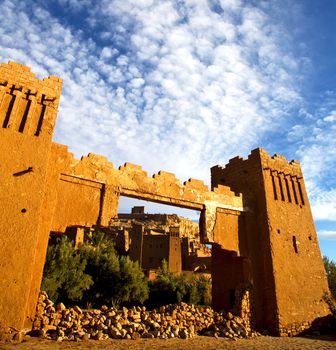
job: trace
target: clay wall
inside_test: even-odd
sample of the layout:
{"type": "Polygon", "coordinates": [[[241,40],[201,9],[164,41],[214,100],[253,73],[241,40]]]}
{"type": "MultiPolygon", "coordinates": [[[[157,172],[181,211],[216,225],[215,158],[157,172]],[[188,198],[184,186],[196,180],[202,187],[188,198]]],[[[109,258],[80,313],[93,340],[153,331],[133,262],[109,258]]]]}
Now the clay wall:
{"type": "MultiPolygon", "coordinates": [[[[239,233],[235,245],[239,247],[237,254],[243,256],[248,257],[251,263],[251,269],[255,299],[255,308],[256,324],[260,329],[267,328],[275,334],[280,334],[283,326],[289,327],[295,323],[302,323],[326,315],[328,312],[322,298],[323,292],[328,290],[327,284],[312,217],[299,163],[294,161],[290,163],[283,157],[276,155],[271,158],[263,149],[253,150],[248,159],[234,158],[224,167],[217,166],[212,169],[212,185],[222,184],[230,186],[233,191],[243,192],[244,200],[248,202],[251,212],[244,215],[245,227],[244,240],[239,233]],[[244,245],[239,244],[244,241],[244,245]]],[[[227,249],[234,247],[228,245],[224,239],[216,239],[222,242],[227,249]]]]}
{"type": "Polygon", "coordinates": [[[49,227],[45,226],[44,210],[47,190],[48,161],[51,151],[51,137],[56,116],[62,83],[60,79],[54,77],[50,77],[40,82],[27,67],[12,62],[0,65],[0,162],[1,166],[0,179],[0,219],[2,231],[0,235],[0,283],[2,287],[0,295],[0,325],[4,326],[11,325],[21,328],[25,325],[29,325],[34,311],[40,284],[49,231],[49,227]]]}
{"type": "Polygon", "coordinates": [[[0,64],[0,122],[1,128],[8,129],[27,135],[45,137],[51,139],[56,119],[57,111],[62,85],[62,80],[52,76],[42,80],[38,80],[28,67],[14,62],[10,62],[7,64],[0,64]]]}
{"type": "Polygon", "coordinates": [[[249,283],[250,279],[250,269],[249,262],[247,258],[237,256],[237,252],[221,249],[220,245],[214,244],[212,250],[212,260],[211,273],[213,286],[212,291],[213,307],[217,310],[223,310],[228,311],[233,309],[236,303],[235,294],[237,286],[249,283]]]}
{"type": "Polygon", "coordinates": [[[117,169],[104,157],[93,154],[83,157],[79,160],[74,159],[64,146],[53,144],[53,152],[57,154],[58,167],[55,171],[61,174],[56,185],[58,202],[53,220],[52,230],[64,232],[69,221],[73,226],[88,226],[99,223],[103,226],[107,226],[110,220],[117,217],[118,201],[120,195],[192,209],[202,210],[204,214],[204,223],[201,238],[204,242],[213,243],[213,230],[216,219],[216,210],[218,206],[238,211],[244,211],[242,197],[231,192],[229,188],[224,186],[219,186],[210,192],[201,180],[190,179],[183,184],[172,174],[161,171],[151,177],[139,166],[127,163],[117,169]],[[65,213],[65,217],[60,213],[61,210],[65,213]],[[78,202],[73,198],[76,194],[78,202]],[[77,185],[71,187],[71,182],[77,185]],[[87,213],[84,219],[82,213],[87,213]],[[90,209],[90,202],[94,207],[90,209]],[[81,202],[80,198],[86,202],[81,202]]]}
{"type": "Polygon", "coordinates": [[[277,299],[279,323],[281,327],[289,327],[293,323],[297,324],[311,321],[328,313],[328,309],[322,299],[323,291],[328,291],[328,287],[311,211],[299,163],[294,161],[290,163],[282,156],[276,155],[271,158],[263,153],[262,161],[264,185],[268,217],[268,227],[272,251],[273,272],[275,280],[275,291],[277,299]]]}
{"type": "Polygon", "coordinates": [[[181,240],[179,236],[173,234],[169,234],[169,251],[168,268],[170,272],[177,273],[181,273],[182,271],[182,265],[181,244],[181,240]]]}
{"type": "MultiPolygon", "coordinates": [[[[141,267],[146,271],[161,268],[163,259],[167,261],[169,271],[175,273],[180,273],[182,270],[181,255],[181,244],[180,237],[169,234],[143,234],[142,230],[142,236],[138,228],[135,237],[133,233],[132,235],[130,247],[130,258],[134,261],[138,261],[141,267]]],[[[138,225],[138,227],[142,227],[142,225],[138,225]]]]}
{"type": "Polygon", "coordinates": [[[163,259],[169,262],[169,252],[170,244],[168,235],[162,234],[164,235],[145,235],[144,238],[143,245],[142,268],[146,270],[161,268],[163,259]]]}
{"type": "MultiPolygon", "coordinates": [[[[321,301],[321,295],[328,288],[307,196],[299,164],[294,162],[290,163],[280,156],[270,157],[261,149],[254,150],[246,161],[236,156],[224,167],[217,166],[212,168],[212,191],[200,180],[190,179],[182,184],[173,174],[161,171],[151,177],[139,166],[127,163],[116,169],[105,157],[91,154],[77,161],[66,147],[52,142],[52,137],[62,84],[61,80],[55,77],[39,80],[30,72],[29,68],[14,63],[0,64],[0,198],[2,205],[0,216],[2,231],[0,235],[0,280],[2,288],[0,292],[0,326],[10,326],[19,329],[30,326],[34,313],[41,280],[48,239],[49,231],[64,232],[70,226],[89,227],[93,226],[108,227],[111,220],[117,217],[119,195],[126,196],[200,211],[200,226],[202,242],[215,244],[212,273],[214,305],[218,308],[231,305],[230,299],[236,284],[245,283],[252,286],[254,302],[254,319],[259,329],[267,329],[279,334],[283,327],[290,327],[291,322],[310,321],[327,313],[325,306],[321,301]]],[[[141,224],[131,235],[130,255],[141,264],[144,233],[141,224]]],[[[169,238],[169,257],[172,269],[180,270],[177,238],[172,233],[169,238]]]]}
{"type": "MultiPolygon", "coordinates": [[[[251,274],[253,281],[253,287],[255,291],[255,322],[259,330],[267,329],[271,327],[275,328],[277,324],[277,308],[271,254],[269,249],[270,243],[267,226],[268,222],[263,184],[260,180],[262,177],[261,162],[259,150],[254,150],[246,161],[239,157],[232,158],[225,167],[217,166],[211,168],[211,177],[212,187],[221,184],[226,184],[230,186],[233,191],[241,192],[244,191],[244,205],[249,207],[249,212],[244,215],[242,226],[246,228],[245,251],[238,250],[237,254],[248,258],[251,263],[251,274]]],[[[243,236],[241,240],[238,236],[239,241],[234,244],[239,247],[239,242],[245,241],[243,236]]]]}

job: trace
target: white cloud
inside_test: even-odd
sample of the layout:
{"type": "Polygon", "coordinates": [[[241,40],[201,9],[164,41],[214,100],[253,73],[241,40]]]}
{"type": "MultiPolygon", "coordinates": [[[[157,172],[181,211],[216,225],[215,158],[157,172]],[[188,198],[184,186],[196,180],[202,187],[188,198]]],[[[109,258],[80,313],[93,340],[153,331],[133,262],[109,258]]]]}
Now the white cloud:
{"type": "Polygon", "coordinates": [[[322,230],[317,232],[319,238],[323,240],[336,240],[336,231],[322,230]]]}
{"type": "Polygon", "coordinates": [[[336,111],[332,111],[331,114],[324,118],[322,119],[326,122],[331,122],[329,123],[336,121],[336,111]]]}
{"type": "MultiPolygon", "coordinates": [[[[86,23],[84,18],[78,18],[72,23],[51,13],[42,1],[34,1],[33,11],[29,10],[30,1],[23,2],[5,0],[2,6],[0,37],[0,61],[11,59],[27,64],[41,77],[49,74],[58,75],[65,80],[55,136],[56,141],[66,144],[79,156],[90,151],[107,155],[115,165],[128,161],[140,164],[151,173],[162,169],[174,172],[183,180],[190,177],[209,179],[209,167],[218,163],[226,163],[229,158],[238,154],[244,155],[260,143],[265,134],[286,119],[288,107],[300,103],[299,87],[295,84],[299,77],[300,59],[288,50],[286,33],[279,22],[265,10],[233,0],[220,1],[190,0],[183,2],[146,0],[140,1],[108,0],[97,2],[91,1],[59,0],[59,4],[74,17],[86,11],[91,23],[86,23]],[[88,24],[94,27],[90,33],[88,24]]],[[[277,11],[275,1],[271,13],[277,11]]]]}
{"type": "Polygon", "coordinates": [[[335,104],[334,94],[328,93],[324,98],[314,116],[310,113],[306,112],[302,113],[304,119],[301,125],[294,125],[288,134],[288,140],[297,146],[297,156],[301,161],[302,167],[305,175],[306,185],[310,198],[313,213],[315,220],[336,220],[336,187],[334,170],[336,166],[336,129],[335,104]]]}

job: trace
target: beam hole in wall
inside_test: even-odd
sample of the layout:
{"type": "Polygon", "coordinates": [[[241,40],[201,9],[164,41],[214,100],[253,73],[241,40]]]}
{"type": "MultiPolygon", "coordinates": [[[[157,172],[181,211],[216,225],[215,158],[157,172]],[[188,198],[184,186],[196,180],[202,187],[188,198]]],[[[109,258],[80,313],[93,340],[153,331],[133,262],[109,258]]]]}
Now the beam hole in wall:
{"type": "Polygon", "coordinates": [[[26,213],[27,211],[27,209],[26,208],[22,208],[21,211],[21,213],[26,213]]]}
{"type": "Polygon", "coordinates": [[[277,233],[280,234],[281,233],[280,229],[277,229],[277,233]]]}

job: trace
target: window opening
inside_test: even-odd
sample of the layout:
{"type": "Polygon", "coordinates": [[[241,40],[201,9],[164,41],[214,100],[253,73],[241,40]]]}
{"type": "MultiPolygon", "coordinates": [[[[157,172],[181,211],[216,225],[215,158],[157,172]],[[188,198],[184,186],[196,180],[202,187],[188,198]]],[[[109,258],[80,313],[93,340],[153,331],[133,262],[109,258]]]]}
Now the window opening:
{"type": "Polygon", "coordinates": [[[296,254],[298,254],[298,248],[297,243],[296,236],[294,236],[292,237],[293,243],[293,247],[296,254]]]}
{"type": "Polygon", "coordinates": [[[273,173],[271,173],[272,182],[274,197],[275,200],[279,199],[278,198],[276,187],[275,181],[273,173]]]}

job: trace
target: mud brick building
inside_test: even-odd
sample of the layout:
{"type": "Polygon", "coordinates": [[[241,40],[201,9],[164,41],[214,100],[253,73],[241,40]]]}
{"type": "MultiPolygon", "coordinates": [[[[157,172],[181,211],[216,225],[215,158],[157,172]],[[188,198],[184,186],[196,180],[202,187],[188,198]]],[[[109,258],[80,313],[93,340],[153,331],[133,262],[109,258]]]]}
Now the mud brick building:
{"type": "Polygon", "coordinates": [[[140,166],[127,163],[117,169],[104,157],[93,154],[83,157],[79,160],[75,159],[65,146],[52,142],[62,84],[59,78],[53,76],[39,81],[28,68],[16,63],[0,64],[0,211],[0,327],[30,328],[34,314],[42,275],[48,239],[50,232],[64,232],[70,226],[90,227],[96,225],[107,227],[111,219],[117,217],[119,195],[158,202],[200,211],[200,230],[203,243],[213,244],[212,269],[214,308],[231,307],[237,286],[246,285],[252,290],[252,316],[257,329],[267,329],[274,334],[282,335],[283,330],[295,324],[302,324],[304,328],[316,319],[327,315],[328,311],[321,297],[328,288],[311,212],[299,163],[294,161],[290,162],[278,155],[271,157],[262,149],[255,149],[246,160],[236,157],[224,167],[218,166],[211,168],[211,191],[202,181],[191,179],[182,184],[173,174],[161,171],[150,177],[140,166]]]}

